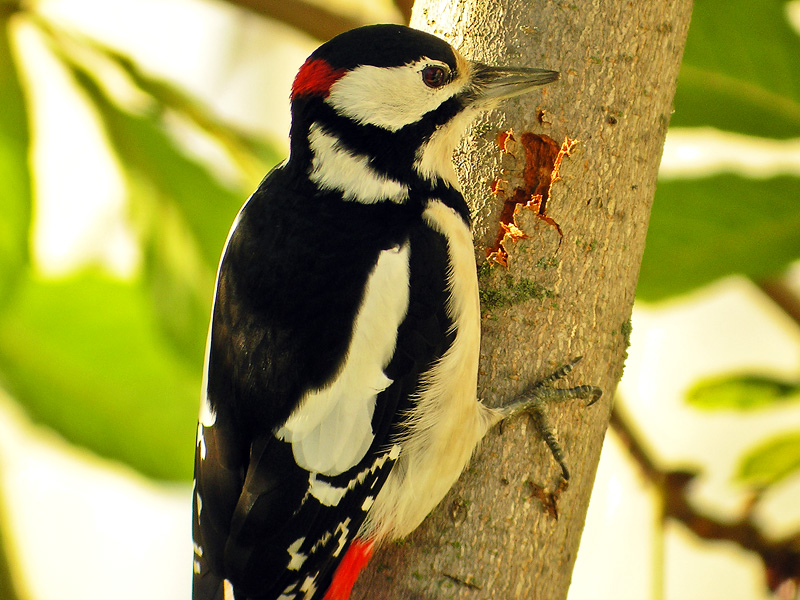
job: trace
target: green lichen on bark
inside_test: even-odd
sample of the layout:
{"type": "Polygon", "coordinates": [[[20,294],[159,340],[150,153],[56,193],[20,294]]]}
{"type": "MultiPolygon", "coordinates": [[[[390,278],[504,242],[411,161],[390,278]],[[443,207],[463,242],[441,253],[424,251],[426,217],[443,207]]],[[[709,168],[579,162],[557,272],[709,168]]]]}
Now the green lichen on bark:
{"type": "MultiPolygon", "coordinates": [[[[478,268],[481,308],[484,313],[513,306],[534,299],[540,300],[557,297],[555,292],[551,289],[533,279],[524,277],[519,278],[515,277],[509,272],[501,267],[496,267],[486,261],[478,268]]],[[[546,260],[544,264],[551,264],[546,260]]]]}

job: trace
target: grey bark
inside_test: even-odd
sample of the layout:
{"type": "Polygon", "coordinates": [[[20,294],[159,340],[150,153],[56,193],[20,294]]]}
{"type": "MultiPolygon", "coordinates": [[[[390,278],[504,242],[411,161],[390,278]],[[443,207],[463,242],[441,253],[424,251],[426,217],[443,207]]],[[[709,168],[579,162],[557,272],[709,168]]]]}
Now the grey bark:
{"type": "Polygon", "coordinates": [[[587,409],[578,401],[552,407],[550,414],[573,477],[557,501],[558,519],[544,501],[559,483],[559,469],[525,415],[489,433],[463,476],[439,506],[406,541],[381,548],[353,591],[353,600],[460,598],[473,600],[525,598],[561,599],[566,597],[616,385],[621,375],[627,344],[626,337],[662,148],[672,109],[672,99],[691,12],[691,0],[655,0],[651,2],[508,0],[423,0],[416,4],[411,25],[445,37],[467,57],[490,63],[560,69],[562,80],[507,104],[480,120],[455,158],[466,197],[475,211],[476,258],[481,263],[497,232],[502,200],[489,189],[494,181],[509,190],[520,185],[526,153],[517,145],[514,156],[500,153],[496,135],[512,128],[518,141],[524,131],[547,135],[560,143],[568,136],[579,141],[571,155],[565,158],[547,203],[547,214],[561,229],[525,210],[517,221],[528,238],[508,244],[509,268],[496,267],[481,279],[482,288],[505,300],[484,309],[479,396],[491,406],[509,403],[524,385],[578,355],[586,356],[566,384],[597,384],[605,391],[602,401],[587,409]]]}

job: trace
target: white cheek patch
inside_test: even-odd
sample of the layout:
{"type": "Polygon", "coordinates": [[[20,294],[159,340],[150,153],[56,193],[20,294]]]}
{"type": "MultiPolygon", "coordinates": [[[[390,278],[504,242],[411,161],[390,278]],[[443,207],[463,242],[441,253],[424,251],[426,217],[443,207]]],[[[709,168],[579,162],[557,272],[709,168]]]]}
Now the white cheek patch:
{"type": "MultiPolygon", "coordinates": [[[[422,178],[431,181],[441,179],[455,189],[459,189],[459,185],[452,161],[453,152],[463,136],[467,127],[480,112],[473,107],[468,106],[452,119],[438,128],[430,137],[417,151],[413,167],[422,178]]],[[[462,89],[467,85],[471,75],[471,63],[456,52],[455,55],[462,89]]]]}
{"type": "Polygon", "coordinates": [[[413,63],[397,67],[384,68],[368,65],[362,65],[348,72],[331,86],[329,95],[325,101],[335,109],[337,113],[361,124],[374,125],[394,132],[409,124],[417,122],[425,115],[462,90],[466,79],[460,75],[457,80],[440,88],[432,89],[425,85],[420,72],[427,66],[441,66],[448,68],[445,63],[424,58],[413,63]]]}

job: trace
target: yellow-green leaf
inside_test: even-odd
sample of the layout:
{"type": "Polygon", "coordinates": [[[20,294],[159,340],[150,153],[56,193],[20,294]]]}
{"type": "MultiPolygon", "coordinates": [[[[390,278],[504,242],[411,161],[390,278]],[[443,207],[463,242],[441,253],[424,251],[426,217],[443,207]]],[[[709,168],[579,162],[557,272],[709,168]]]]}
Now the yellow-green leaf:
{"type": "Polygon", "coordinates": [[[800,469],[800,432],[793,432],[774,437],[752,449],[741,459],[736,477],[743,484],[754,487],[761,488],[777,483],[800,469]]]}
{"type": "Polygon", "coordinates": [[[787,402],[800,400],[800,383],[787,381],[765,376],[764,375],[743,375],[711,378],[702,380],[694,385],[687,394],[687,401],[696,408],[707,410],[718,410],[722,409],[747,410],[764,408],[787,402]]]}
{"type": "Polygon", "coordinates": [[[31,215],[31,177],[28,158],[30,139],[27,110],[10,37],[10,24],[16,13],[2,12],[6,5],[0,5],[0,307],[8,299],[20,274],[29,260],[28,244],[31,215]]]}
{"type": "Polygon", "coordinates": [[[158,327],[145,291],[137,284],[114,281],[99,275],[86,274],[64,281],[22,280],[18,292],[0,316],[0,375],[12,395],[20,401],[33,419],[52,427],[72,442],[87,447],[104,456],[122,461],[153,477],[171,480],[189,480],[192,470],[193,444],[202,368],[200,361],[190,369],[165,341],[158,327]]]}
{"type": "Polygon", "coordinates": [[[787,21],[787,0],[706,0],[695,2],[675,99],[675,112],[671,125],[684,126],[708,126],[763,137],[787,138],[800,136],[800,37],[787,21]]]}

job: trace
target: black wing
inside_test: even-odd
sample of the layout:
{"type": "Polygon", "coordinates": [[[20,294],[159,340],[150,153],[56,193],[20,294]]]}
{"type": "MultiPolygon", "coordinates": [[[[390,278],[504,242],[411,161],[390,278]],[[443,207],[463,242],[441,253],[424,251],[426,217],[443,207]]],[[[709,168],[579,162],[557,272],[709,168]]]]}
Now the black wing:
{"type": "Polygon", "coordinates": [[[223,579],[231,581],[237,599],[290,597],[317,598],[323,596],[334,571],[367,514],[364,500],[378,493],[394,463],[390,442],[403,413],[410,408],[420,377],[452,344],[451,323],[446,313],[447,244],[444,237],[426,227],[414,210],[406,206],[361,205],[332,196],[317,199],[297,198],[275,170],[244,208],[221,265],[212,324],[207,389],[216,417],[214,425],[199,427],[195,467],[194,523],[195,555],[194,600],[223,598],[223,579]],[[366,281],[382,250],[408,242],[410,246],[410,288],[408,313],[399,328],[395,353],[385,371],[393,383],[378,396],[372,422],[374,441],[360,463],[334,478],[316,474],[315,479],[345,493],[334,505],[323,505],[309,493],[310,474],[294,462],[291,445],[273,436],[306,391],[322,386],[333,377],[345,356],[366,281]],[[301,209],[314,211],[315,230],[308,231],[301,209]]]}

